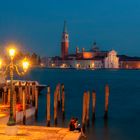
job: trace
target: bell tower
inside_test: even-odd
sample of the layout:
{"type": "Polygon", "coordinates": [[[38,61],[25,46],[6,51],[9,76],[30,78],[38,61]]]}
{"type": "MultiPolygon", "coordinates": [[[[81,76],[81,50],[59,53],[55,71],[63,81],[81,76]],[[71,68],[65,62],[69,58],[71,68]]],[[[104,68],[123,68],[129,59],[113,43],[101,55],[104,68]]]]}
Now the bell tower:
{"type": "Polygon", "coordinates": [[[61,48],[61,56],[63,60],[66,59],[66,58],[68,55],[69,41],[69,35],[67,31],[66,21],[64,21],[64,26],[62,35],[61,48]]]}

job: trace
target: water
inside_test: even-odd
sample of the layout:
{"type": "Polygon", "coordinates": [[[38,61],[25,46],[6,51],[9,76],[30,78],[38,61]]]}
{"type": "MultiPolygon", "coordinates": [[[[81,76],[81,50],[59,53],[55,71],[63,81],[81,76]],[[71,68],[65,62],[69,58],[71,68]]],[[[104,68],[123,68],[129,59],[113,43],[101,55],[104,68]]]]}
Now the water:
{"type": "MultiPolygon", "coordinates": [[[[96,116],[96,120],[93,126],[90,121],[90,126],[87,130],[86,134],[87,134],[89,140],[133,140],[131,139],[139,140],[140,138],[139,126],[140,126],[140,70],[93,70],[95,71],[88,70],[52,69],[33,69],[24,79],[38,80],[42,84],[46,84],[51,86],[51,114],[52,120],[51,124],[53,125],[53,94],[55,87],[58,82],[65,84],[66,100],[66,121],[62,122],[61,117],[61,113],[59,113],[58,127],[59,126],[67,127],[69,121],[72,116],[77,117],[81,120],[82,110],[82,102],[83,94],[84,90],[88,90],[92,91],[93,89],[97,92],[96,116]],[[109,108],[109,117],[108,122],[104,122],[103,116],[104,114],[104,88],[106,83],[108,83],[110,87],[109,108]]],[[[45,91],[39,96],[39,107],[38,118],[37,122],[32,121],[30,124],[45,125],[46,103],[45,91]]],[[[92,109],[90,106],[90,119],[92,114],[92,109]]]]}

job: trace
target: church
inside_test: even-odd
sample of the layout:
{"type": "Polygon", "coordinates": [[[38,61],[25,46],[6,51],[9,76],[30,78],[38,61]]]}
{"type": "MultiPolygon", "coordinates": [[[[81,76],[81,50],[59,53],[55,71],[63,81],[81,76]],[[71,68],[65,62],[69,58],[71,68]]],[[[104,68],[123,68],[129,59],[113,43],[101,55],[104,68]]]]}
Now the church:
{"type": "Polygon", "coordinates": [[[118,55],[116,51],[115,50],[105,51],[100,50],[96,42],[93,43],[92,48],[88,49],[90,50],[85,50],[85,48],[83,48],[80,50],[77,46],[75,49],[75,53],[73,54],[69,53],[69,35],[67,29],[66,20],[64,23],[63,33],[62,31],[61,49],[61,56],[58,56],[52,57],[50,61],[49,62],[48,66],[52,68],[67,68],[86,69],[112,69],[125,68],[129,69],[140,68],[140,59],[139,57],[135,58],[136,57],[130,57],[123,55],[118,55]]]}

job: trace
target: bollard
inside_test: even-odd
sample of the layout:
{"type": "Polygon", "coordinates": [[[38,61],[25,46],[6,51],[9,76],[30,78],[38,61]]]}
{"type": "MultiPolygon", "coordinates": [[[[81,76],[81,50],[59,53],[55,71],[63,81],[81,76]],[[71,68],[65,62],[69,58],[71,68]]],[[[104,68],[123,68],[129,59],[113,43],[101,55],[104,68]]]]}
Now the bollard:
{"type": "Polygon", "coordinates": [[[46,122],[47,126],[50,126],[50,118],[51,120],[50,113],[50,86],[48,86],[47,89],[47,103],[46,101],[47,105],[46,103],[47,107],[46,105],[47,110],[46,113],[47,111],[47,116],[46,120],[47,124],[46,122]]]}
{"type": "Polygon", "coordinates": [[[62,90],[62,118],[64,121],[65,117],[65,92],[63,88],[62,90]]]}
{"type": "Polygon", "coordinates": [[[25,126],[26,122],[26,100],[25,95],[25,91],[24,89],[22,93],[23,95],[23,123],[25,126]]]}
{"type": "Polygon", "coordinates": [[[87,91],[86,102],[86,123],[88,127],[89,125],[89,110],[90,98],[90,93],[91,92],[87,91]]]}
{"type": "Polygon", "coordinates": [[[38,115],[38,88],[36,88],[35,91],[35,119],[37,119],[38,115]]]}
{"type": "Polygon", "coordinates": [[[57,125],[57,91],[55,91],[54,96],[54,124],[57,125]]]}
{"type": "Polygon", "coordinates": [[[83,99],[83,106],[82,119],[82,129],[84,133],[85,131],[85,126],[86,112],[86,96],[87,96],[86,92],[84,92],[83,99]]]}
{"type": "Polygon", "coordinates": [[[108,111],[109,97],[109,86],[107,84],[105,87],[105,108],[104,119],[107,119],[108,117],[108,111]]]}
{"type": "Polygon", "coordinates": [[[93,89],[92,94],[92,119],[93,123],[95,119],[95,113],[96,101],[96,93],[93,89]]]}

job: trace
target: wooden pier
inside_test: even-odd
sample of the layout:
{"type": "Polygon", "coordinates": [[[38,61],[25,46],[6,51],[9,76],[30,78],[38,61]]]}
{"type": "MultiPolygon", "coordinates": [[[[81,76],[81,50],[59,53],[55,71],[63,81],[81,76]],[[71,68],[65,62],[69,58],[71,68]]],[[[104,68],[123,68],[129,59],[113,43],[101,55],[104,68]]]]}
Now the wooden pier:
{"type": "MultiPolygon", "coordinates": [[[[13,113],[14,111],[14,115],[16,122],[23,121],[23,124],[26,124],[26,119],[34,115],[36,119],[38,116],[38,98],[40,91],[46,87],[46,85],[41,85],[36,81],[28,81],[18,80],[14,80],[13,84],[14,90],[13,99],[14,97],[14,105],[13,103],[14,108],[13,113]],[[34,111],[29,111],[32,113],[28,113],[28,110],[32,110],[34,111]],[[22,115],[22,119],[21,117],[22,115]]],[[[0,104],[0,112],[3,114],[7,114],[8,117],[10,106],[10,82],[8,79],[6,82],[6,85],[4,85],[3,90],[1,94],[2,98],[2,104],[0,104]]],[[[7,123],[6,121],[5,125],[7,123]]],[[[0,119],[1,121],[1,117],[0,119]]]]}

